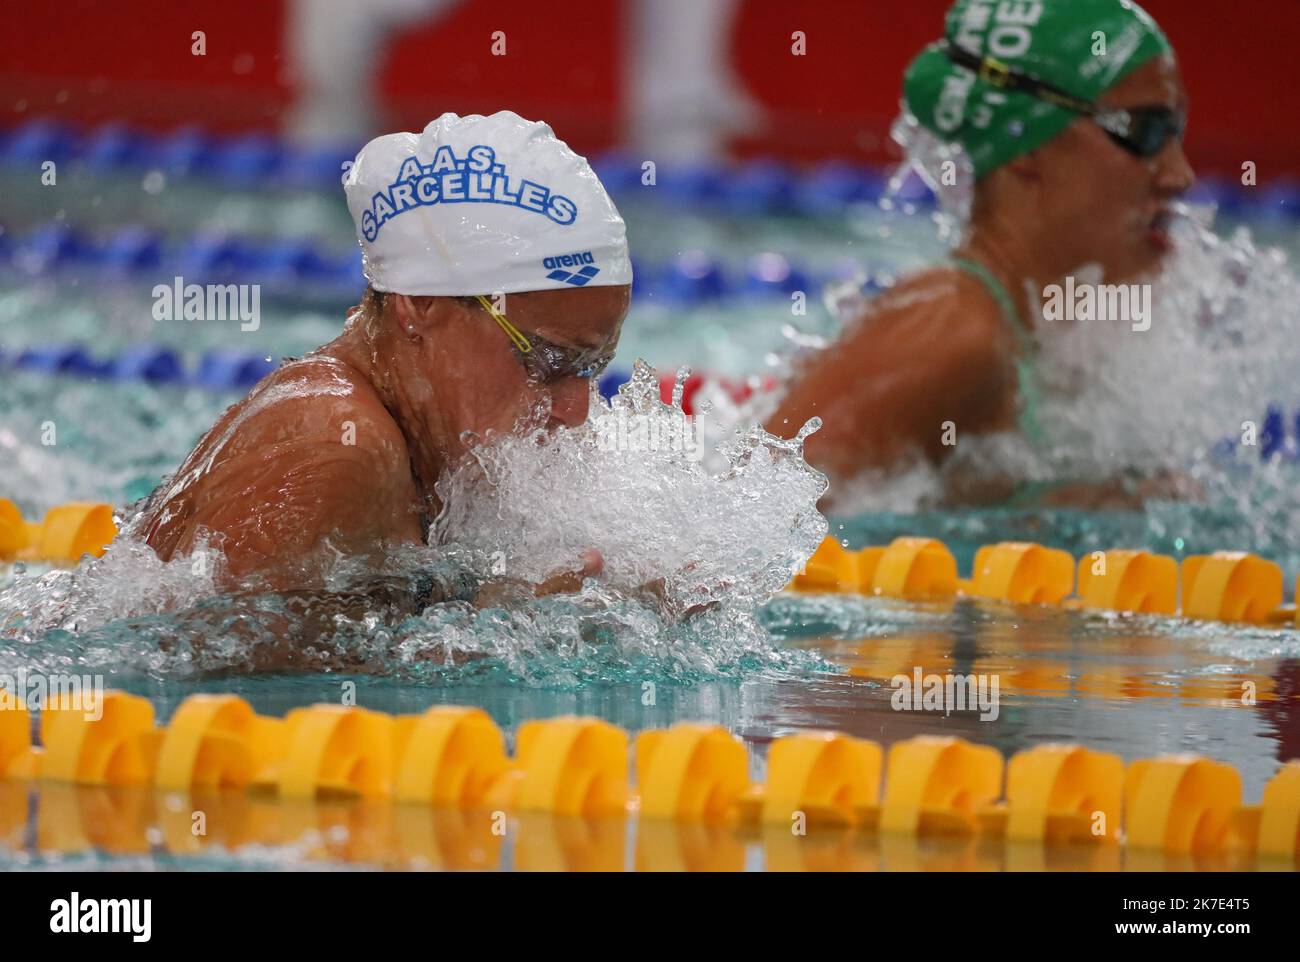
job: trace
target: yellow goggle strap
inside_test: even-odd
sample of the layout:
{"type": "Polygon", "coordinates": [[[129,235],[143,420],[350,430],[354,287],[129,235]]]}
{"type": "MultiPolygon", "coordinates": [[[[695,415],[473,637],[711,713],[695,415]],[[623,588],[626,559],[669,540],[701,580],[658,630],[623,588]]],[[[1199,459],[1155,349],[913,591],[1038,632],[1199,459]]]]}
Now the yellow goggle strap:
{"type": "Polygon", "coordinates": [[[529,340],[516,328],[510,323],[504,315],[497,311],[488,297],[483,295],[476,295],[477,300],[505,332],[517,349],[523,353],[530,353],[533,349],[529,340]]]}

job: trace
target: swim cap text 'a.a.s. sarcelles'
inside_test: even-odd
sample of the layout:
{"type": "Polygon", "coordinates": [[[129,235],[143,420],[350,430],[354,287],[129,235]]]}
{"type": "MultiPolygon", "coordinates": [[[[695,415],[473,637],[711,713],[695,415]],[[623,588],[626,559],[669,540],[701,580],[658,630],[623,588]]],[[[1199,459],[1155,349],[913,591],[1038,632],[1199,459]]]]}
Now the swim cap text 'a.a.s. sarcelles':
{"type": "Polygon", "coordinates": [[[489,116],[444,114],[419,133],[396,133],[375,138],[359,153],[343,184],[362,248],[366,277],[374,289],[414,295],[459,296],[630,284],[632,277],[624,221],[588,163],[555,137],[548,124],[527,121],[510,111],[489,116]]]}

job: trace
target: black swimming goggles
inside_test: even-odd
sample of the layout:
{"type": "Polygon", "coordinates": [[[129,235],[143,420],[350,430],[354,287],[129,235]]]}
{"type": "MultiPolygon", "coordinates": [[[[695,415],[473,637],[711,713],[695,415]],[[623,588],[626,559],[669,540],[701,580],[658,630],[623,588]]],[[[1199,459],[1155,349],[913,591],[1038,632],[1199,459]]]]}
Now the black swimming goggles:
{"type": "Polygon", "coordinates": [[[944,53],[951,62],[975,72],[981,80],[1000,90],[1024,93],[1043,101],[1087,117],[1100,126],[1117,145],[1139,158],[1149,159],[1158,155],[1171,140],[1181,140],[1186,127],[1186,115],[1165,105],[1111,108],[1075,97],[1055,86],[1030,75],[1016,70],[993,57],[978,55],[950,41],[946,41],[944,53]]]}
{"type": "Polygon", "coordinates": [[[508,336],[530,378],[548,385],[569,377],[589,379],[600,375],[613,359],[613,353],[602,354],[591,349],[565,347],[549,341],[535,333],[525,335],[499,312],[487,296],[475,295],[478,301],[508,336]]]}

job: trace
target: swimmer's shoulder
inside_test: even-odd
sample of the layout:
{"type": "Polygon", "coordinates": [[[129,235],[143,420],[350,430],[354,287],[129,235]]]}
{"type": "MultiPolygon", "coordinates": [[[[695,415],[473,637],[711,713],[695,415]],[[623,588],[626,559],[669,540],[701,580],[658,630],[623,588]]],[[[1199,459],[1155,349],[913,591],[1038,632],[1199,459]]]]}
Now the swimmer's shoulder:
{"type": "Polygon", "coordinates": [[[998,325],[1001,321],[1001,308],[981,281],[969,273],[946,264],[940,264],[906,275],[897,284],[878,295],[872,302],[881,312],[922,310],[939,314],[970,316],[975,323],[998,325]]]}
{"type": "Polygon", "coordinates": [[[1002,347],[1009,336],[1000,306],[978,279],[949,265],[938,265],[903,276],[895,285],[880,292],[866,304],[856,320],[857,333],[870,339],[887,329],[914,331],[919,338],[930,332],[955,342],[1002,347]]]}
{"type": "Polygon", "coordinates": [[[252,443],[322,440],[345,444],[376,454],[388,454],[403,465],[407,457],[405,441],[400,429],[372,386],[359,371],[332,355],[317,353],[287,362],[258,383],[243,403],[238,418],[240,432],[252,443]]]}

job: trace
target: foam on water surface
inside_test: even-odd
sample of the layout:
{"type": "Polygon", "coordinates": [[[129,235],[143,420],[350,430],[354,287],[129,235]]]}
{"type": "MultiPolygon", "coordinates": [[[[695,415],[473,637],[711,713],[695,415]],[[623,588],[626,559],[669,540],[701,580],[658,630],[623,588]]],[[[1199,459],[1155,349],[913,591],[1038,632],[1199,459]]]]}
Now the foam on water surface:
{"type": "Polygon", "coordinates": [[[119,672],[164,677],[249,669],[394,673],[413,679],[502,676],[560,685],[629,677],[702,677],[788,663],[755,615],[757,608],[788,583],[824,537],[827,523],[816,508],[826,480],[803,461],[800,446],[815,421],[794,441],[783,441],[755,428],[736,433],[717,455],[726,470],[712,473],[694,448],[692,420],[682,413],[680,384],[673,404],[660,403],[654,369],[639,363],[636,373],[610,407],[595,395],[590,420],[579,428],[490,439],[437,487],[445,506],[433,529],[434,546],[394,546],[379,570],[334,553],[326,569],[326,593],[274,595],[249,584],[244,591],[220,592],[220,546],[205,543],[192,555],[163,563],[146,545],[122,536],[101,559],[86,560],[76,570],[17,576],[0,594],[0,667],[119,672]],[[402,604],[430,583],[439,597],[455,597],[468,580],[536,584],[569,569],[594,548],[604,567],[576,593],[538,598],[520,592],[513,604],[481,610],[465,601],[443,601],[411,615],[402,604]]]}

